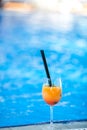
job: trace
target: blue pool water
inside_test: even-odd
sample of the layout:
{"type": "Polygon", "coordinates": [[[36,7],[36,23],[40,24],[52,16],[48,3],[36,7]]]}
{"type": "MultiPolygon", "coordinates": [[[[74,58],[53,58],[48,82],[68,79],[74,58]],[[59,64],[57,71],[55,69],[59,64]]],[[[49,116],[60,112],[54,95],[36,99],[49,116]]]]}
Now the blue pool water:
{"type": "Polygon", "coordinates": [[[49,122],[49,106],[43,101],[41,93],[42,86],[43,82],[46,77],[43,64],[40,53],[40,49],[44,49],[46,55],[49,68],[52,79],[61,76],[62,80],[63,88],[63,92],[61,101],[54,107],[54,121],[58,121],[81,120],[87,120],[87,17],[85,16],[68,15],[64,16],[57,13],[50,13],[39,11],[34,12],[25,14],[23,13],[10,12],[0,11],[0,127],[35,124],[36,123],[49,122]]]}

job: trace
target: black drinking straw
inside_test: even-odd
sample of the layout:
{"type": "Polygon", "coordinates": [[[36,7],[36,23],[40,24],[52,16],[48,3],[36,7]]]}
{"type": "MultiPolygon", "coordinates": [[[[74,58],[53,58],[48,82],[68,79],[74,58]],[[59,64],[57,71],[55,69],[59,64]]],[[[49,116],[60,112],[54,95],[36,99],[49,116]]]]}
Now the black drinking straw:
{"type": "Polygon", "coordinates": [[[48,82],[50,87],[52,86],[52,83],[50,75],[47,64],[44,52],[44,50],[40,50],[43,61],[46,73],[48,80],[49,78],[48,82]]]}

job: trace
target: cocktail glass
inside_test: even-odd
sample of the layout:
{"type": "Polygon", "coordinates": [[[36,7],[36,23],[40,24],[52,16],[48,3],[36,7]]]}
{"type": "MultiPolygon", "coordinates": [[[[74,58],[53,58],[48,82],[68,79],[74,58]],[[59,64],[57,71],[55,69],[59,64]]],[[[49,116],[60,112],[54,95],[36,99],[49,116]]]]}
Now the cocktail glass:
{"type": "Polygon", "coordinates": [[[59,78],[55,81],[57,82],[53,82],[52,86],[49,86],[49,80],[48,78],[44,84],[43,83],[42,92],[42,96],[44,100],[50,107],[50,125],[49,129],[52,130],[54,129],[53,124],[53,106],[57,104],[60,100],[62,95],[62,85],[61,78],[59,78]]]}

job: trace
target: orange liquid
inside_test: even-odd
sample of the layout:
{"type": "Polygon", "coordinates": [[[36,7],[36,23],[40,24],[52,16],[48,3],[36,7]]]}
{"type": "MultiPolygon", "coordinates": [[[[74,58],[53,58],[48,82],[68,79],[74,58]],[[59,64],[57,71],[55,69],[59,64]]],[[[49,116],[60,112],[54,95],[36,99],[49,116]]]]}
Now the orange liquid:
{"type": "Polygon", "coordinates": [[[47,85],[45,85],[44,87],[43,85],[42,94],[43,98],[46,103],[50,105],[54,105],[59,102],[61,98],[61,94],[62,92],[60,87],[54,87],[56,86],[51,87],[47,85]]]}

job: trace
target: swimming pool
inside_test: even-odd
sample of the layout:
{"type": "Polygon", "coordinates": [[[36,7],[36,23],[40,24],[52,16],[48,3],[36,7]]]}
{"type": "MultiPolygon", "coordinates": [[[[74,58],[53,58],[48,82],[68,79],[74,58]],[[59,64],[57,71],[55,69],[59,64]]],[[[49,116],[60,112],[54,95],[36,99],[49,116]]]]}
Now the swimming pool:
{"type": "Polygon", "coordinates": [[[58,121],[81,120],[87,120],[87,55],[87,17],[82,16],[70,15],[69,14],[64,17],[64,16],[57,13],[38,11],[33,12],[25,14],[21,13],[1,11],[0,14],[0,127],[35,124],[45,122],[49,122],[49,106],[45,104],[42,98],[41,91],[43,82],[46,77],[40,53],[40,49],[44,49],[45,51],[52,79],[61,76],[63,84],[63,93],[62,98],[59,104],[54,107],[54,121],[58,121]]]}

